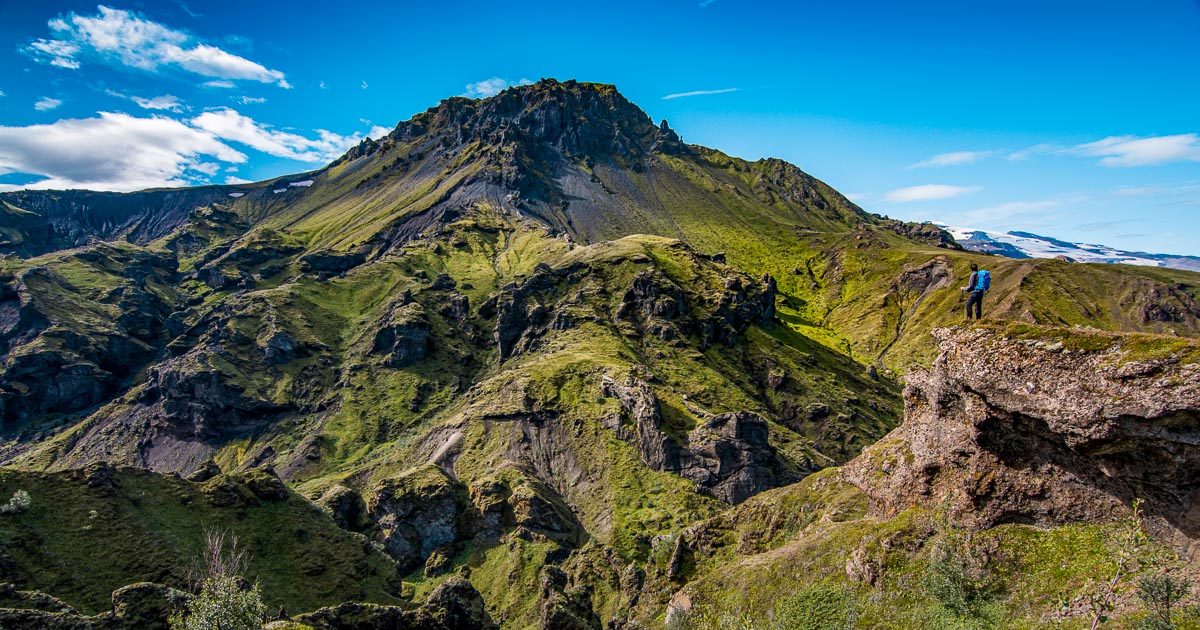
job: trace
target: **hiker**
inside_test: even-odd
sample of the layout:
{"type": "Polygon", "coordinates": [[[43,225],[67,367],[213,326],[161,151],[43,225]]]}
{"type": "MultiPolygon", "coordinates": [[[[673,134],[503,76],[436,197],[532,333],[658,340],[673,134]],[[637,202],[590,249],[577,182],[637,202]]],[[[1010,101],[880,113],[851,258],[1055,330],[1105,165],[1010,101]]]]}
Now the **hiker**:
{"type": "Polygon", "coordinates": [[[985,293],[990,287],[990,273],[986,270],[979,270],[978,265],[973,262],[970,266],[972,272],[967,285],[961,289],[968,292],[968,298],[966,304],[966,316],[969,321],[972,317],[972,307],[974,307],[974,315],[976,320],[981,319],[981,306],[983,297],[985,293]]]}

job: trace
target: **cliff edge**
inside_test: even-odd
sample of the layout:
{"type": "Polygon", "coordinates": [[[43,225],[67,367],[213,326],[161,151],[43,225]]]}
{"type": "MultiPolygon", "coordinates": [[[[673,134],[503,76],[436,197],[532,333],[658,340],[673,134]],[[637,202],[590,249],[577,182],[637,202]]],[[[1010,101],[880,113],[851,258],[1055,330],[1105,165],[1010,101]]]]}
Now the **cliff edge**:
{"type": "Polygon", "coordinates": [[[912,506],[946,504],[953,518],[974,529],[1006,523],[1051,524],[1105,521],[1126,512],[1134,499],[1144,498],[1152,530],[1163,541],[1195,560],[1200,524],[1200,343],[1168,336],[1114,334],[1090,330],[1050,328],[1011,323],[934,329],[940,355],[929,369],[912,368],[904,394],[905,422],[845,467],[842,475],[869,496],[872,514],[886,518],[912,506]]]}

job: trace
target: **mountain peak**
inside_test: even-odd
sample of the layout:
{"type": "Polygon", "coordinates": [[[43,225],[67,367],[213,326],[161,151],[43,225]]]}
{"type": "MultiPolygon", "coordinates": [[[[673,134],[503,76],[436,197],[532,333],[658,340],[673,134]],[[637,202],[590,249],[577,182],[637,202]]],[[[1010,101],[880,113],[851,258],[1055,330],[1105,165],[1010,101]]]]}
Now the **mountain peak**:
{"type": "Polygon", "coordinates": [[[401,140],[431,133],[441,134],[462,145],[476,142],[492,146],[509,146],[515,144],[527,150],[550,147],[572,160],[616,158],[620,161],[632,161],[644,157],[662,134],[677,143],[679,138],[668,128],[659,129],[645,112],[621,95],[614,85],[607,84],[543,79],[534,84],[511,87],[491,97],[480,99],[452,97],[400,124],[395,132],[401,140]]]}

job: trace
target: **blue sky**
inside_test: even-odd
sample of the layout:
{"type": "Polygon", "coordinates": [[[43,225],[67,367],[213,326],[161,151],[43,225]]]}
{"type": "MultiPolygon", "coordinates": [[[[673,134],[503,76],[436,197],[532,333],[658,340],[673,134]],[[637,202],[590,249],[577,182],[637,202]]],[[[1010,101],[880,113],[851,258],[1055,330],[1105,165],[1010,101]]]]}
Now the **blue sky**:
{"type": "Polygon", "coordinates": [[[1200,4],[1197,0],[1006,2],[756,2],[733,0],[583,3],[480,2],[422,3],[236,2],[188,0],[110,3],[0,0],[0,189],[28,186],[130,190],[149,186],[239,182],[317,168],[352,144],[453,95],[483,96],[507,84],[547,77],[612,83],[656,120],[664,118],[687,140],[746,158],[782,157],[839,189],[872,213],[1004,231],[1015,229],[1135,250],[1200,255],[1200,4]]]}

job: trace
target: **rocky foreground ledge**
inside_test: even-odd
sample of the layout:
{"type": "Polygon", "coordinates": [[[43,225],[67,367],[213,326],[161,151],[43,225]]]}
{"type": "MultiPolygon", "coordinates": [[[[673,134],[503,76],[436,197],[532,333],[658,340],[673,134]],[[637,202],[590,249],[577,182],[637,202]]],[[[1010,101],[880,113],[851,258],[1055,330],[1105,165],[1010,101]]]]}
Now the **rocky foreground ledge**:
{"type": "Polygon", "coordinates": [[[884,518],[912,506],[945,504],[954,518],[969,527],[984,528],[1004,523],[1048,525],[1081,521],[1105,521],[1126,512],[1134,499],[1144,498],[1154,534],[1194,560],[1200,551],[1196,544],[1200,534],[1200,341],[1171,337],[991,323],[933,330],[941,353],[930,369],[913,368],[904,393],[904,423],[845,467],[843,476],[869,496],[873,513],[884,518]]]}

